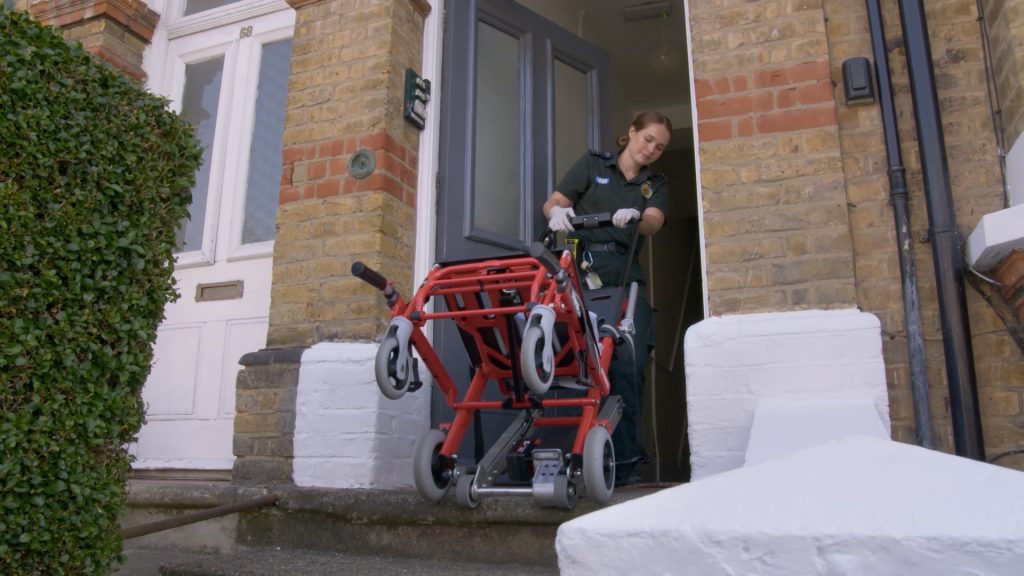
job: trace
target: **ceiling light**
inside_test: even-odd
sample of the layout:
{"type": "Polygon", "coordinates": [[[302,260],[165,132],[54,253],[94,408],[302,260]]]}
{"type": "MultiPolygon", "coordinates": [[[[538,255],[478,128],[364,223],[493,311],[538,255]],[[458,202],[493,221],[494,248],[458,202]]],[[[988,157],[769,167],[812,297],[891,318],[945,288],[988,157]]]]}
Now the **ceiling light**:
{"type": "Polygon", "coordinates": [[[623,16],[626,21],[635,21],[668,16],[672,10],[672,6],[670,2],[662,0],[663,1],[656,1],[646,2],[630,5],[623,8],[623,16]]]}

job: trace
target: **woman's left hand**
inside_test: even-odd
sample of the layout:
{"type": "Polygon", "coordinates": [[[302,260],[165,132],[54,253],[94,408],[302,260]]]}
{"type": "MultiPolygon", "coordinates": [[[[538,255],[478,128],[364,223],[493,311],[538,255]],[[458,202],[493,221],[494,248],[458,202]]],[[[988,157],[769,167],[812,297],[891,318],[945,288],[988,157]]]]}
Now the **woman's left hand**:
{"type": "Polygon", "coordinates": [[[639,220],[641,215],[637,209],[631,208],[624,208],[618,210],[613,214],[612,219],[613,225],[621,229],[626,227],[631,220],[639,220]]]}

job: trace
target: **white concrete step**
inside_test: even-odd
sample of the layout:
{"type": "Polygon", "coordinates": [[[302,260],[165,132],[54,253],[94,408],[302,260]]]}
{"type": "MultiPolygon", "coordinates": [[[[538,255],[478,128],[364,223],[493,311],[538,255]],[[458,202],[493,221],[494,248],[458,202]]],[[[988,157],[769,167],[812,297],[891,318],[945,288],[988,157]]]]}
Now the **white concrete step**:
{"type": "Polygon", "coordinates": [[[806,575],[955,575],[1018,576],[1024,572],[1024,473],[892,441],[856,436],[803,450],[765,463],[729,471],[582,516],[560,526],[555,544],[562,576],[641,573],[705,576],[744,574],[799,576],[806,575]]]}

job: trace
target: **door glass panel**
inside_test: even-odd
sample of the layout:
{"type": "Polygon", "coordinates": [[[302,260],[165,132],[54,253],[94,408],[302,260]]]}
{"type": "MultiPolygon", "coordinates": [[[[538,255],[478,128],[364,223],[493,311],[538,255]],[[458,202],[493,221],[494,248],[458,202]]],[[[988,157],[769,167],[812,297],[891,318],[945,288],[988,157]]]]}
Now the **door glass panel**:
{"type": "Polygon", "coordinates": [[[522,139],[520,109],[520,71],[519,40],[483,22],[477,22],[478,44],[476,78],[475,157],[474,183],[472,193],[474,227],[507,236],[516,237],[520,236],[521,175],[521,149],[522,139]]]}
{"type": "Polygon", "coordinates": [[[184,16],[188,16],[196,13],[221,7],[242,1],[240,0],[186,0],[185,7],[184,16]]]}
{"type": "Polygon", "coordinates": [[[177,230],[176,243],[178,251],[189,251],[201,249],[202,245],[211,170],[212,156],[224,62],[224,56],[208,60],[189,64],[185,68],[185,82],[182,100],[181,116],[193,125],[196,136],[203,148],[202,165],[196,175],[196,182],[192,192],[192,201],[189,209],[190,219],[177,230]]]}
{"type": "Polygon", "coordinates": [[[556,58],[554,65],[554,126],[555,136],[554,165],[555,183],[559,182],[574,162],[588,147],[589,120],[588,103],[588,85],[586,73],[556,58]]]}
{"type": "Polygon", "coordinates": [[[256,102],[253,135],[249,161],[242,240],[243,244],[272,240],[275,235],[275,221],[282,169],[283,134],[292,41],[286,39],[263,45],[262,50],[256,102]]]}

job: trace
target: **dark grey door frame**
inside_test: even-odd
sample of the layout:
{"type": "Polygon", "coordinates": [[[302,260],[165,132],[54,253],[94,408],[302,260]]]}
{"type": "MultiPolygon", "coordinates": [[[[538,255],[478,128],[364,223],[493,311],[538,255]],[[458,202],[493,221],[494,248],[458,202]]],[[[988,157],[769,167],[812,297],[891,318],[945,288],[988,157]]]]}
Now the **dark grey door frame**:
{"type": "Polygon", "coordinates": [[[437,257],[441,262],[507,254],[522,250],[524,244],[538,237],[544,228],[541,206],[554,187],[552,144],[554,140],[554,72],[552,64],[556,58],[587,73],[589,93],[588,112],[591,119],[587,141],[594,149],[606,149],[610,144],[610,83],[608,58],[602,51],[511,0],[447,0],[443,55],[442,118],[439,168],[437,257]],[[473,186],[476,168],[474,160],[476,103],[477,25],[478,20],[520,39],[520,71],[521,165],[520,184],[523,195],[519,216],[519,237],[515,238],[473,228],[473,186]]]}

